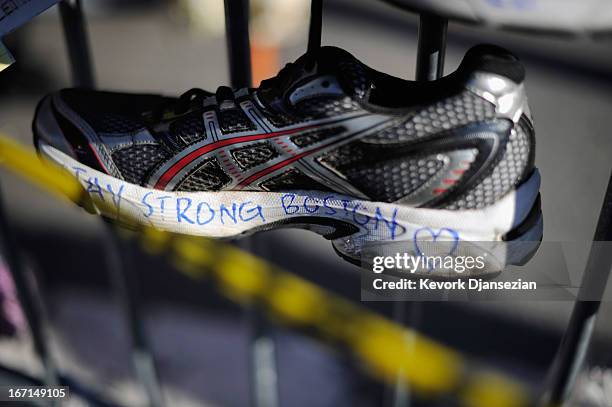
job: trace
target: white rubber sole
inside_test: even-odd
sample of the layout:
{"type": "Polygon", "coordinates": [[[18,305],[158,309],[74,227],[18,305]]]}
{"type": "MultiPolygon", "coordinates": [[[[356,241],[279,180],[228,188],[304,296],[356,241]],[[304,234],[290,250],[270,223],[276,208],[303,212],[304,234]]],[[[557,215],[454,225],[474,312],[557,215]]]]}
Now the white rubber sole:
{"type": "MultiPolygon", "coordinates": [[[[112,219],[127,220],[171,232],[216,238],[231,238],[261,230],[290,226],[309,228],[334,240],[334,246],[343,256],[357,261],[362,247],[372,242],[433,241],[502,242],[505,235],[523,222],[531,211],[538,195],[540,180],[537,170],[519,189],[508,194],[493,205],[480,210],[463,210],[457,211],[409,207],[388,203],[365,201],[338,194],[318,191],[264,192],[247,191],[185,192],[164,191],[142,187],[110,176],[85,166],[57,149],[40,141],[40,152],[64,167],[76,177],[91,197],[99,214],[112,219]]],[[[519,238],[540,241],[542,234],[541,219],[519,238]]],[[[497,259],[494,269],[505,266],[506,260],[497,259]]],[[[495,257],[508,257],[506,252],[495,257]]]]}

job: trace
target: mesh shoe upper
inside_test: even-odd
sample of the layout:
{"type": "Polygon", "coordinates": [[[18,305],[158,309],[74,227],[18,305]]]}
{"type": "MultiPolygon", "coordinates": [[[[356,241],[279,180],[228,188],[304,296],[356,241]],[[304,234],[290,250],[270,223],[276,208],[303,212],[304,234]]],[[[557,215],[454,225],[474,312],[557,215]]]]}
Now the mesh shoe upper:
{"type": "Polygon", "coordinates": [[[245,190],[283,191],[296,190],[329,190],[369,200],[452,209],[476,209],[492,204],[523,181],[533,169],[534,137],[522,85],[524,71],[515,57],[503,50],[489,46],[479,46],[469,51],[458,70],[445,78],[429,83],[410,82],[372,70],[344,50],[324,46],[317,55],[307,54],[285,68],[274,78],[264,81],[259,89],[232,90],[222,86],[215,94],[196,90],[176,99],[152,95],[136,95],[73,89],[66,89],[50,96],[42,103],[37,116],[54,117],[66,142],[59,146],[57,139],[37,131],[38,138],[55,145],[85,164],[132,183],[159,189],[192,191],[245,190]]]}

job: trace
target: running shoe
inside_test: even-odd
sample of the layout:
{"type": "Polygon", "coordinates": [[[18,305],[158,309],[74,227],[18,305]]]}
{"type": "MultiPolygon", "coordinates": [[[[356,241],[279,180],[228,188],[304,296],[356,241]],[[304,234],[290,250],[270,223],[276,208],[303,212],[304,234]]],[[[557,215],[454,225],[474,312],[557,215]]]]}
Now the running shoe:
{"type": "MultiPolygon", "coordinates": [[[[45,97],[40,103],[32,126],[38,151],[71,171],[81,182],[101,214],[109,218],[127,219],[172,232],[220,238],[231,238],[261,230],[291,226],[310,229],[330,239],[339,255],[358,263],[365,246],[372,243],[407,242],[421,252],[418,241],[486,242],[539,241],[543,231],[538,196],[540,177],[534,166],[534,132],[523,84],[525,71],[516,57],[501,48],[482,44],[468,51],[456,72],[433,82],[411,82],[373,70],[342,49],[328,46],[304,55],[257,88],[233,90],[222,85],[213,93],[194,88],[177,98],[76,89],[65,89],[45,97]]],[[[523,261],[534,248],[523,248],[486,267],[488,271],[523,261]]]]}

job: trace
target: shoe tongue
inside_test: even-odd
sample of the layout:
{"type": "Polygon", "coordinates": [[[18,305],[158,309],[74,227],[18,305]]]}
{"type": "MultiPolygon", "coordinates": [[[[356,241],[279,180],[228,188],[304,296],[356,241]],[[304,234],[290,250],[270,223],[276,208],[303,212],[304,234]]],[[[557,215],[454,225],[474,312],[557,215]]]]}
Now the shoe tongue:
{"type": "Polygon", "coordinates": [[[346,94],[355,97],[364,98],[370,86],[369,69],[348,52],[336,47],[326,46],[320,48],[314,53],[308,53],[301,56],[293,63],[291,68],[294,73],[282,79],[282,75],[278,76],[269,84],[263,84],[260,88],[260,96],[270,105],[276,104],[275,100],[279,97],[290,94],[306,80],[326,75],[334,76],[346,94]]]}
{"type": "Polygon", "coordinates": [[[334,75],[337,79],[345,92],[349,95],[364,98],[371,82],[368,73],[368,69],[350,53],[337,47],[325,46],[318,51],[317,60],[317,75],[328,74],[334,75]]]}

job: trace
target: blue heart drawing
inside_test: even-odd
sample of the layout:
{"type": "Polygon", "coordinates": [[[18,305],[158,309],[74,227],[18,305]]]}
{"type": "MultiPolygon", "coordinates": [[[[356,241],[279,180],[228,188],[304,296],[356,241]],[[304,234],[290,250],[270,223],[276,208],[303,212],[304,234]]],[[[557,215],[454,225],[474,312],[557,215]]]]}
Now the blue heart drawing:
{"type": "Polygon", "coordinates": [[[459,234],[455,230],[448,228],[441,228],[436,232],[432,229],[428,227],[423,227],[416,230],[413,236],[413,241],[415,249],[419,257],[424,256],[424,253],[419,246],[418,239],[420,232],[428,232],[432,237],[433,242],[437,241],[444,231],[452,236],[454,241],[451,249],[447,255],[452,255],[457,248],[459,243],[459,234]]]}

